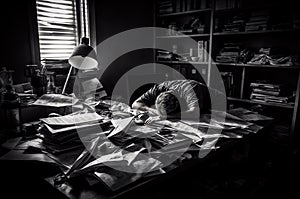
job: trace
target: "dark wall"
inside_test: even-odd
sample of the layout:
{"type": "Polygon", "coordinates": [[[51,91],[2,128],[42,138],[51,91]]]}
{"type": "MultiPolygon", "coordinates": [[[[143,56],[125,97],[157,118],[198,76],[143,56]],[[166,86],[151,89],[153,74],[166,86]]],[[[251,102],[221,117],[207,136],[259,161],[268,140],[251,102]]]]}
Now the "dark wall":
{"type": "MultiPolygon", "coordinates": [[[[111,0],[101,1],[95,0],[94,3],[96,27],[96,40],[97,44],[112,36],[116,34],[130,29],[142,27],[149,27],[153,26],[154,22],[154,5],[153,0],[142,1],[134,0],[123,1],[115,0],[111,0]]],[[[153,56],[152,51],[143,50],[143,51],[129,53],[121,57],[112,63],[100,79],[100,80],[110,95],[114,85],[122,75],[131,68],[137,65],[149,62],[153,62],[153,56]]]]}
{"type": "Polygon", "coordinates": [[[37,28],[35,31],[34,26],[36,25],[35,4],[35,0],[29,0],[23,1],[4,1],[0,3],[3,5],[1,13],[1,37],[2,49],[6,49],[1,51],[1,67],[5,67],[9,70],[14,70],[13,78],[14,84],[22,83],[27,81],[27,79],[24,75],[24,68],[26,64],[35,64],[36,54],[34,51],[34,33],[37,39],[37,28]]]}

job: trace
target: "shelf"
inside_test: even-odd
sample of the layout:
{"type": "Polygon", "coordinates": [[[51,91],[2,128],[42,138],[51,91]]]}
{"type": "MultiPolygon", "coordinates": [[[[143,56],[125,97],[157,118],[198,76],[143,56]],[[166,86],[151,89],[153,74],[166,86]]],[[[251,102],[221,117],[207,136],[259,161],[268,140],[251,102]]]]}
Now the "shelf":
{"type": "Polygon", "coordinates": [[[245,99],[242,99],[230,97],[227,97],[227,100],[237,102],[246,103],[255,104],[259,104],[267,106],[278,107],[282,108],[293,109],[294,107],[294,105],[290,104],[284,104],[276,103],[262,102],[245,99]]]}
{"type": "Polygon", "coordinates": [[[181,35],[176,35],[166,36],[168,35],[164,36],[158,36],[155,38],[160,39],[164,39],[177,38],[181,38],[196,37],[208,37],[211,35],[209,34],[191,34],[189,35],[183,34],[181,35]]]}
{"type": "Polygon", "coordinates": [[[206,12],[211,11],[211,9],[209,8],[205,9],[195,10],[180,12],[172,13],[165,14],[161,14],[157,16],[160,17],[164,17],[179,16],[191,14],[194,14],[206,12]]]}
{"type": "MultiPolygon", "coordinates": [[[[283,9],[283,5],[278,3],[272,2],[273,3],[269,5],[257,6],[249,7],[231,8],[225,8],[215,9],[215,14],[227,13],[238,12],[247,12],[255,10],[262,10],[283,9]]],[[[284,5],[284,9],[287,9],[291,10],[294,8],[287,4],[285,5],[284,5]]]]}
{"type": "Polygon", "coordinates": [[[233,66],[240,67],[247,67],[252,68],[250,67],[263,68],[272,68],[289,69],[300,69],[300,66],[295,65],[291,66],[288,66],[284,64],[272,65],[263,65],[249,64],[233,63],[226,63],[214,62],[215,65],[233,66]]]}
{"type": "Polygon", "coordinates": [[[286,30],[272,30],[256,31],[240,32],[221,32],[213,33],[213,36],[222,36],[239,35],[245,35],[258,34],[262,34],[279,33],[288,33],[297,32],[300,30],[296,29],[288,29],[286,30]]]}
{"type": "Polygon", "coordinates": [[[208,65],[208,62],[200,62],[186,61],[157,61],[157,63],[166,64],[191,64],[204,65],[208,65]]]}

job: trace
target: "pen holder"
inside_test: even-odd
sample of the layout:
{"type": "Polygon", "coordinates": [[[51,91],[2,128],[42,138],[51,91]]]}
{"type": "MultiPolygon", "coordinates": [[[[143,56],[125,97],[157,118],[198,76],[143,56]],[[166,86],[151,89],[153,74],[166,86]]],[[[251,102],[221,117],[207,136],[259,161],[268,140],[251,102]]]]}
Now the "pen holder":
{"type": "Polygon", "coordinates": [[[46,93],[47,91],[47,77],[44,75],[36,75],[31,78],[31,84],[33,88],[33,93],[37,95],[38,97],[46,93]]]}

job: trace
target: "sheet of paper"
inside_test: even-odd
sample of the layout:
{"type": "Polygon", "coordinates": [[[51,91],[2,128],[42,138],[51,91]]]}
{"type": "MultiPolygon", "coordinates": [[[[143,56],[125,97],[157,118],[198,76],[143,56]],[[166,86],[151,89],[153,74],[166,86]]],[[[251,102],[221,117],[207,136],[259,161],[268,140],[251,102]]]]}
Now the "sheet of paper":
{"type": "Polygon", "coordinates": [[[45,126],[50,133],[55,134],[59,133],[73,130],[86,129],[95,127],[96,130],[98,126],[100,129],[99,124],[100,123],[93,123],[91,124],[86,124],[78,125],[68,126],[63,128],[55,129],[51,128],[49,125],[45,124],[45,126]]]}
{"type": "Polygon", "coordinates": [[[229,113],[238,117],[244,120],[249,121],[257,121],[268,120],[272,120],[273,118],[265,116],[255,112],[249,110],[244,108],[238,108],[230,110],[229,109],[229,113]]]}
{"type": "Polygon", "coordinates": [[[40,149],[45,148],[42,145],[42,139],[38,138],[34,138],[36,139],[25,141],[26,142],[22,142],[15,147],[14,149],[20,150],[24,150],[28,148],[30,146],[32,146],[38,148],[42,148],[40,149]]]}
{"type": "Polygon", "coordinates": [[[94,112],[95,113],[89,113],[73,115],[67,115],[59,117],[54,117],[44,118],[40,119],[40,120],[49,125],[70,125],[81,124],[91,122],[95,122],[103,119],[103,117],[94,112]]]}
{"type": "Polygon", "coordinates": [[[34,105],[43,106],[56,107],[60,107],[71,106],[78,102],[78,99],[77,99],[73,97],[67,96],[60,94],[45,94],[43,95],[32,104],[34,105]]]}
{"type": "Polygon", "coordinates": [[[198,142],[202,140],[202,136],[204,133],[197,129],[184,123],[180,122],[173,122],[165,120],[161,120],[163,121],[158,121],[154,123],[158,124],[165,125],[169,126],[174,129],[178,131],[181,131],[187,137],[193,140],[194,143],[198,142]]]}
{"type": "Polygon", "coordinates": [[[182,123],[185,123],[191,126],[199,128],[201,127],[206,128],[221,129],[223,129],[223,126],[220,125],[213,122],[213,121],[210,123],[206,122],[202,122],[187,120],[181,120],[182,123]]]}
{"type": "Polygon", "coordinates": [[[108,135],[108,139],[109,138],[123,131],[126,131],[127,127],[128,129],[134,117],[129,117],[129,118],[114,120],[111,121],[113,125],[114,127],[115,125],[115,129],[108,135]]]}

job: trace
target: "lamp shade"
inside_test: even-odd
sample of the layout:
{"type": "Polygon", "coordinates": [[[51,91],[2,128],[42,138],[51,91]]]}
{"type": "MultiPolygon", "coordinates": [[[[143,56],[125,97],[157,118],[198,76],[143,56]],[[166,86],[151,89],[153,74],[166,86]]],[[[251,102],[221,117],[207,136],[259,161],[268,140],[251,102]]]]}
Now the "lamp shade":
{"type": "Polygon", "coordinates": [[[95,52],[93,48],[89,45],[88,44],[88,39],[84,37],[84,38],[81,39],[81,44],[76,47],[75,48],[73,52],[68,61],[71,65],[72,66],[76,68],[81,70],[85,70],[96,69],[98,66],[97,57],[95,52]]]}

